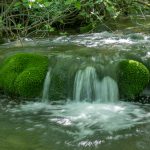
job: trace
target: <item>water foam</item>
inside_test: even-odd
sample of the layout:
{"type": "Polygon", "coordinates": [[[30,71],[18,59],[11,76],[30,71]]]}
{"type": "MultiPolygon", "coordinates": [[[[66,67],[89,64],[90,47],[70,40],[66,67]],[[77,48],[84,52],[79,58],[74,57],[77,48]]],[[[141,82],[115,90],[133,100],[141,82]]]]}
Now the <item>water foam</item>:
{"type": "Polygon", "coordinates": [[[150,113],[144,108],[146,105],[144,107],[137,104],[128,103],[126,102],[108,103],[102,104],[98,103],[76,102],[70,102],[64,105],[51,105],[47,103],[40,103],[30,102],[28,103],[20,106],[9,110],[12,114],[18,113],[23,115],[25,112],[25,116],[29,115],[30,116],[40,113],[42,117],[42,121],[45,118],[50,124],[55,123],[55,130],[57,130],[56,128],[60,129],[61,127],[65,127],[66,130],[68,130],[68,134],[71,134],[81,139],[87,136],[90,136],[98,132],[106,132],[110,133],[112,132],[130,128],[134,127],[137,125],[142,125],[145,123],[149,123],[150,121],[150,113]],[[76,129],[75,132],[70,130],[70,127],[76,129]],[[56,126],[57,123],[57,127],[56,126]]]}
{"type": "Polygon", "coordinates": [[[72,36],[59,37],[53,40],[54,43],[62,43],[66,42],[66,43],[70,42],[71,43],[83,45],[89,47],[99,47],[105,45],[116,45],[114,46],[121,45],[131,45],[141,43],[149,43],[149,39],[150,37],[144,34],[137,33],[133,33],[124,35],[121,33],[111,33],[104,31],[105,32],[98,33],[84,34],[72,36]]]}

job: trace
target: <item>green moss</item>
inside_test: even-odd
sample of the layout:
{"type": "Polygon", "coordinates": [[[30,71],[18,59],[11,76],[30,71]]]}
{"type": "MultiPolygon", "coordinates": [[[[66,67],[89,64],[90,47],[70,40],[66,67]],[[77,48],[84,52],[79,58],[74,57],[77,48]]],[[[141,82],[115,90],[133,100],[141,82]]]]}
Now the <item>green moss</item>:
{"type": "Polygon", "coordinates": [[[17,93],[20,95],[25,96],[29,96],[30,98],[31,94],[33,96],[37,96],[38,94],[36,93],[38,93],[42,90],[39,90],[39,87],[42,87],[43,83],[43,77],[44,79],[43,73],[40,69],[38,70],[37,68],[33,68],[29,69],[28,67],[28,69],[24,71],[20,74],[19,74],[14,83],[14,84],[16,88],[17,93]]]}
{"type": "Polygon", "coordinates": [[[0,76],[1,77],[0,82],[0,87],[6,91],[12,93],[10,92],[15,92],[14,83],[15,80],[18,74],[14,72],[9,73],[11,72],[4,72],[6,73],[2,73],[2,75],[3,77],[0,76]]]}
{"type": "Polygon", "coordinates": [[[131,60],[124,60],[119,63],[119,74],[118,79],[120,91],[120,94],[124,97],[128,98],[132,98],[140,94],[146,86],[148,84],[150,77],[149,70],[141,63],[137,61],[131,60]]]}
{"type": "Polygon", "coordinates": [[[47,57],[35,54],[19,53],[18,53],[6,59],[2,64],[0,70],[0,88],[7,92],[25,97],[33,97],[38,96],[40,95],[42,90],[43,84],[47,70],[48,66],[48,59],[47,57]]]}

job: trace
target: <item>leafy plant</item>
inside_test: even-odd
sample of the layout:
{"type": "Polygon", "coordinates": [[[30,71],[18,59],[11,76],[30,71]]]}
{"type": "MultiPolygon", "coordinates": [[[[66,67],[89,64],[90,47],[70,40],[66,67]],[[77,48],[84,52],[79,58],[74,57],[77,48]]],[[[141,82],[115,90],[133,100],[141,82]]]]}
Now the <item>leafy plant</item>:
{"type": "Polygon", "coordinates": [[[148,0],[140,1],[142,0],[127,0],[129,1],[123,0],[18,0],[12,0],[11,4],[5,1],[5,9],[0,9],[2,10],[0,21],[0,27],[3,33],[4,33],[8,36],[15,38],[19,36],[24,36],[24,37],[36,35],[46,36],[48,32],[48,34],[57,30],[61,30],[64,32],[64,28],[75,28],[84,27],[89,25],[93,27],[89,29],[92,30],[96,27],[96,24],[104,22],[106,20],[113,20],[117,18],[122,15],[138,14],[142,14],[148,12],[150,5],[148,0]]]}

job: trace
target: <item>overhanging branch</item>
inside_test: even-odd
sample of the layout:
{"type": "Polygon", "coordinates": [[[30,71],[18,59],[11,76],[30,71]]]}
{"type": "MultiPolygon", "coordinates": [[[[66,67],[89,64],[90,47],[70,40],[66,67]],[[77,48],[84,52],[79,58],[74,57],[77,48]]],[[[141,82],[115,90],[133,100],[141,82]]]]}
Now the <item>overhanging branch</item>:
{"type": "Polygon", "coordinates": [[[143,5],[147,7],[150,7],[150,3],[144,2],[139,0],[135,0],[137,1],[133,1],[135,2],[143,5]]]}

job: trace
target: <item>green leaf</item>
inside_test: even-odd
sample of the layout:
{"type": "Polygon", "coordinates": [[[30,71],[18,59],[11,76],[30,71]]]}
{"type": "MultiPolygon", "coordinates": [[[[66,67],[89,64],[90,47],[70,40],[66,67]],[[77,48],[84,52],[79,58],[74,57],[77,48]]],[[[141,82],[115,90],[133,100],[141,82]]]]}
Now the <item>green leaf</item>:
{"type": "Polygon", "coordinates": [[[48,7],[52,4],[49,2],[45,2],[44,5],[46,7],[48,7]]]}
{"type": "Polygon", "coordinates": [[[18,29],[23,29],[23,28],[22,24],[17,24],[16,27],[18,29]]]}
{"type": "Polygon", "coordinates": [[[45,25],[46,30],[49,30],[47,31],[52,32],[56,30],[48,24],[45,25]]]}
{"type": "Polygon", "coordinates": [[[76,2],[75,5],[75,6],[79,11],[81,8],[81,3],[80,2],[76,2]]]}

